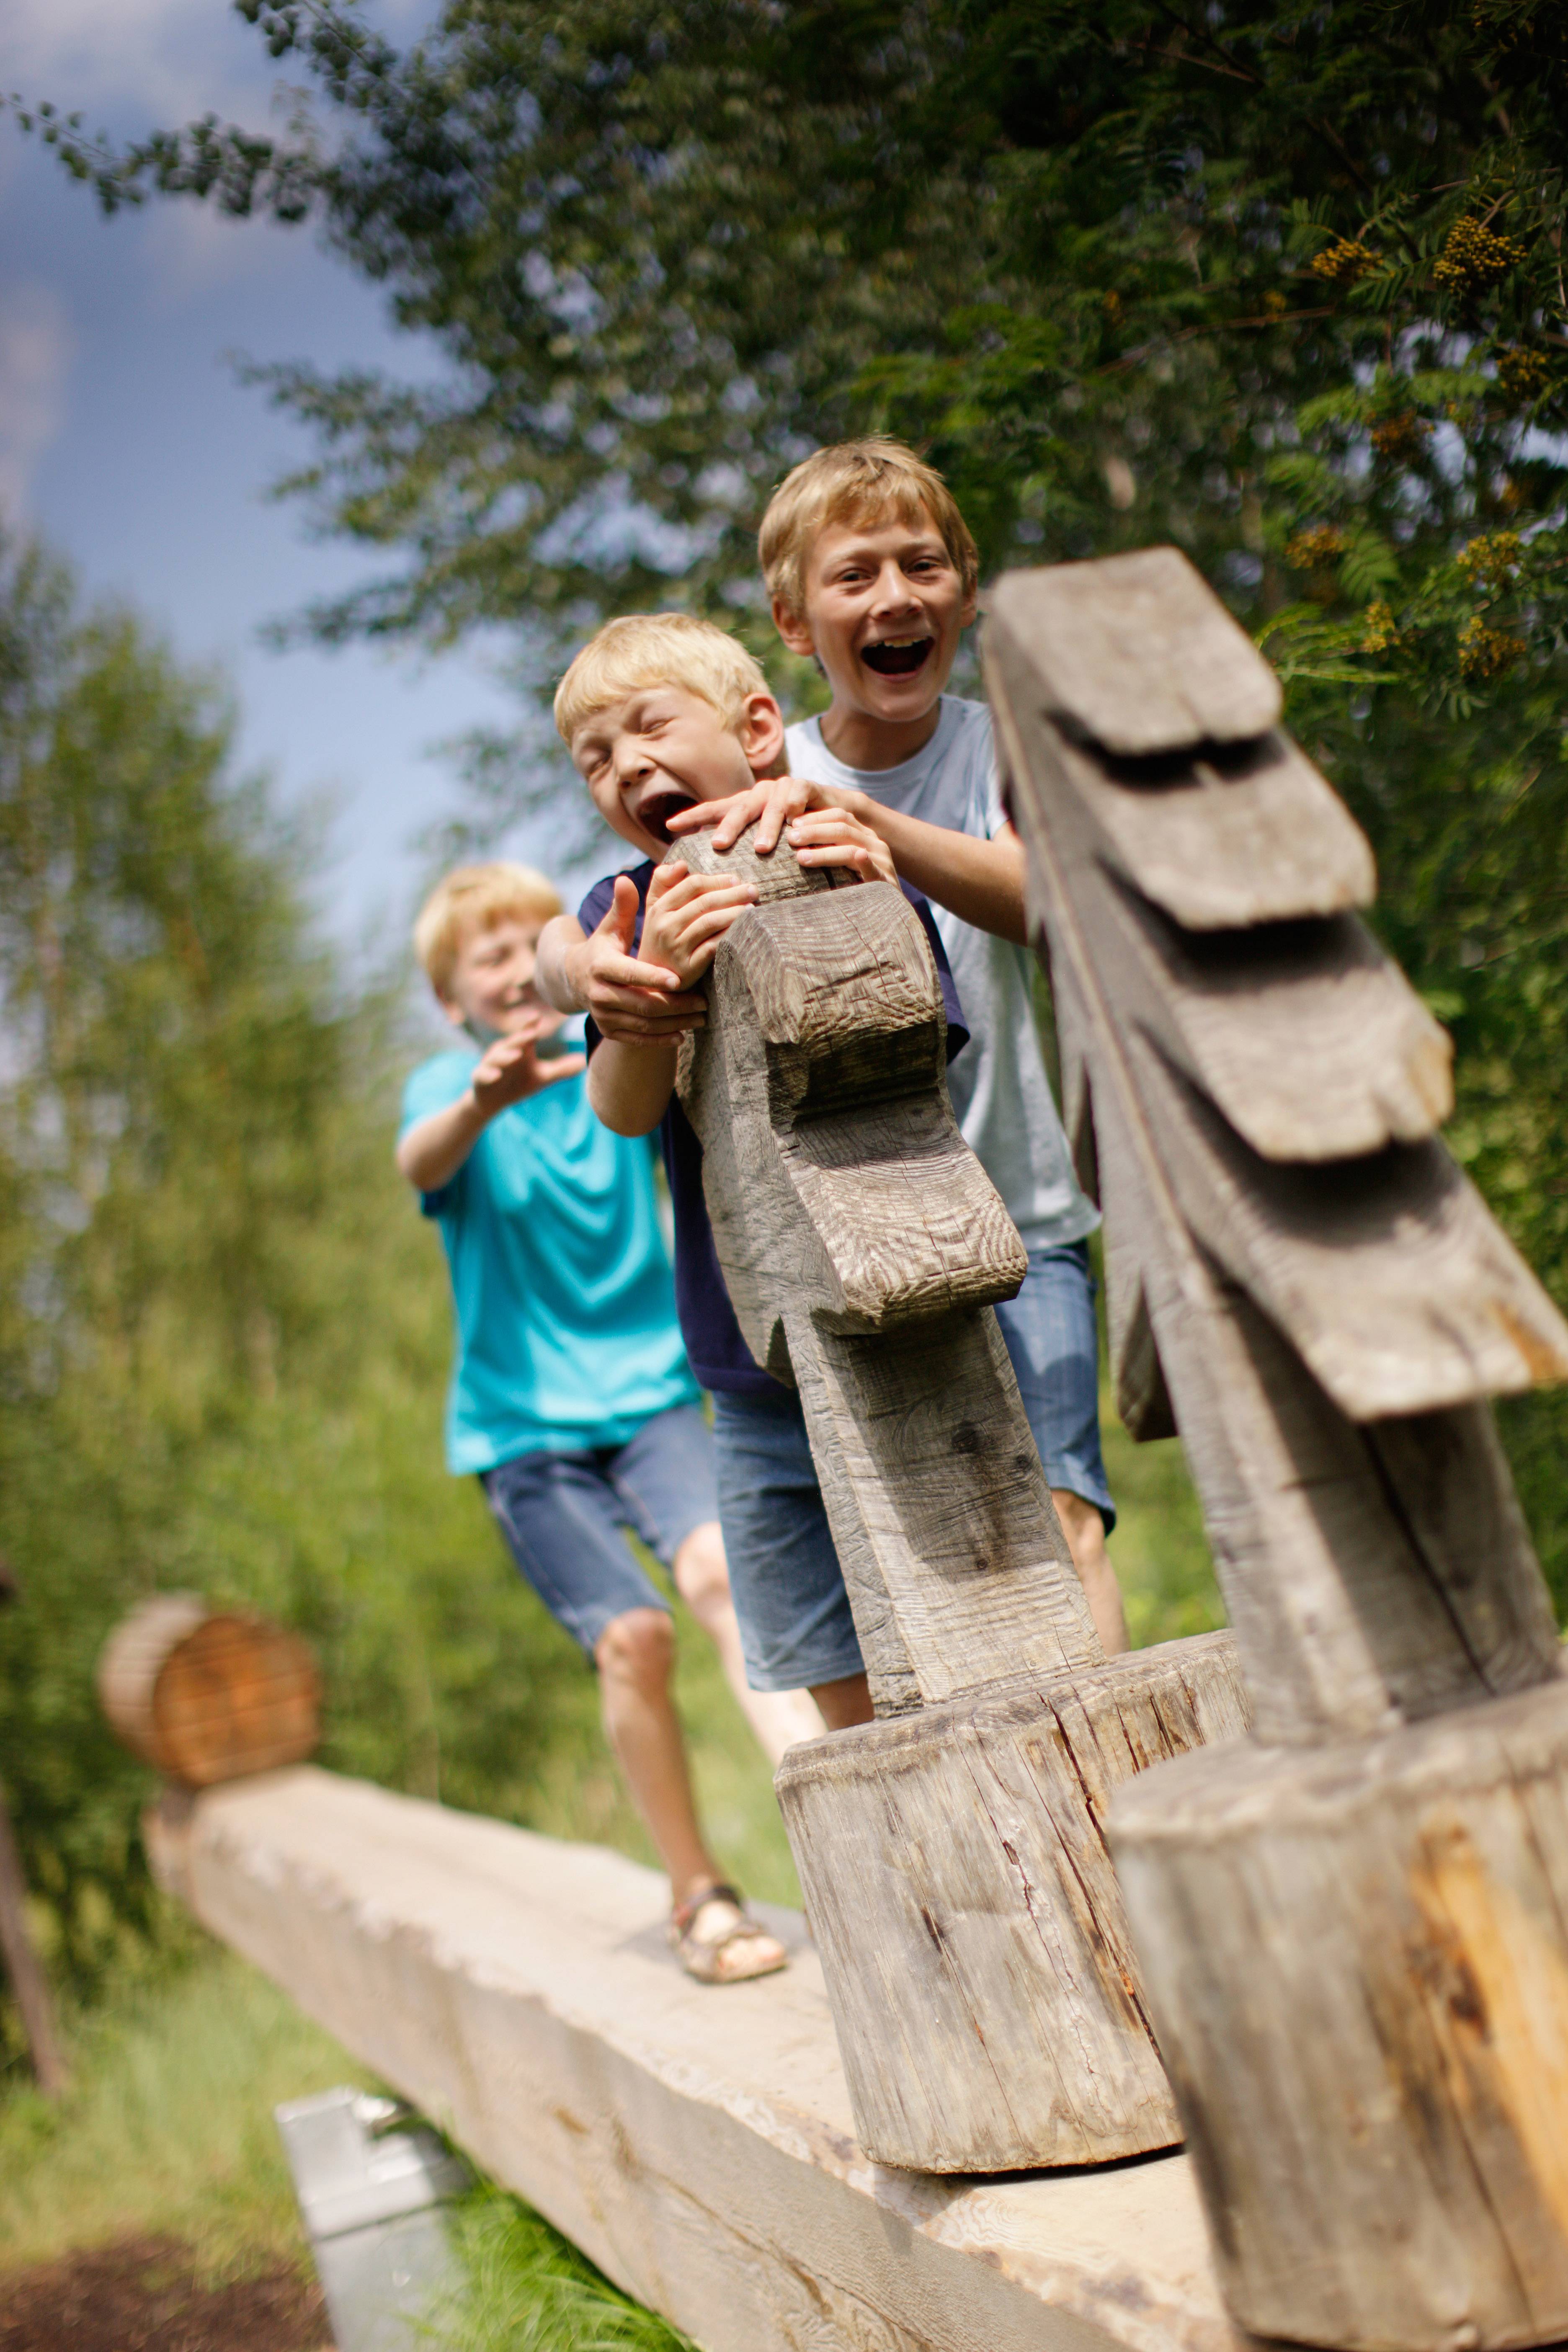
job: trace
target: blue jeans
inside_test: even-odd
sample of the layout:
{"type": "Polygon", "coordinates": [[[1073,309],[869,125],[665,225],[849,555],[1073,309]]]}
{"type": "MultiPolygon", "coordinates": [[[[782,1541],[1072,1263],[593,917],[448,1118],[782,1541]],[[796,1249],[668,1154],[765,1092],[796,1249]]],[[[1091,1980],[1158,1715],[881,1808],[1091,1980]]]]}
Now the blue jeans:
{"type": "Polygon", "coordinates": [[[624,1533],[633,1531],[668,1569],[693,1530],[719,1518],[711,1434],[699,1408],[683,1404],[654,1416],[623,1447],[521,1455],[480,1475],[486,1496],[520,1572],[563,1626],[591,1657],[610,1622],[631,1609],[669,1607],[635,1557],[624,1533]]]}
{"type": "Polygon", "coordinates": [[[1029,1251],[1029,1271],[1017,1296],[994,1308],[1049,1486],[1075,1494],[1100,1509],[1109,1534],[1116,1519],[1103,1464],[1099,1421],[1099,1358],[1094,1283],[1087,1242],[1029,1251]]]}
{"type": "MultiPolygon", "coordinates": [[[[712,1402],[719,1508],[749,1685],[759,1691],[782,1691],[841,1679],[864,1669],[797,1394],[781,1386],[767,1394],[716,1393],[712,1402]]],[[[1030,1253],[1029,1272],[1017,1297],[996,1310],[1049,1485],[1078,1494],[1101,1510],[1108,1531],[1115,1518],[1101,1459],[1098,1414],[1098,1336],[1088,1248],[1080,1244],[1030,1253]]]]}

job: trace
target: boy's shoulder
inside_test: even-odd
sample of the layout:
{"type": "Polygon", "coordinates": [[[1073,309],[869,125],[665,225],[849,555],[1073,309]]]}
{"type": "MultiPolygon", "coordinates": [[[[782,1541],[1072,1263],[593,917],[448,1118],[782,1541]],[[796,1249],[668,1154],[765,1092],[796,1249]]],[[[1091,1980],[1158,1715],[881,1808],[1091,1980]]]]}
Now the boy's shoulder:
{"type": "Polygon", "coordinates": [[[404,1085],[402,1116],[404,1126],[448,1106],[461,1096],[470,1080],[479,1055],[471,1045],[449,1047],[427,1058],[410,1073],[404,1085]]]}

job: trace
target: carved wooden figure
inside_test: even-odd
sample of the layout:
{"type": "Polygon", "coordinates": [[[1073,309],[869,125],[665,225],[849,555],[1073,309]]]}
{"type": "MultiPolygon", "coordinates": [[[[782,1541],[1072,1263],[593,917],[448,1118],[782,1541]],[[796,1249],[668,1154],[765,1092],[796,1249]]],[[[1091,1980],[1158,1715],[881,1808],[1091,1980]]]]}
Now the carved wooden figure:
{"type": "Polygon", "coordinates": [[[1568,2336],[1568,1705],[1552,1615],[1485,1399],[1568,1374],[1568,1329],[1436,1136],[1450,1104],[1447,1042],[1354,913],[1373,896],[1371,852],[1342,804],[1283,731],[1275,677],[1184,557],[1158,551],[1005,579],[987,622],[986,668],[1058,1003],[1068,1129],[1104,1206],[1113,1362],[1124,1417],[1149,1434],[1178,1424],[1202,1499],[1252,1699],[1256,1738],[1169,1762],[1118,1794],[1110,1830],[1159,2037],[1201,2179],[1222,2279],[1237,2318],[1258,2334],[1385,2352],[1464,2352],[1568,2336]]]}
{"type": "Polygon", "coordinates": [[[688,840],[677,854],[693,867],[745,871],[763,892],[715,960],[708,1025],[682,1049],[679,1097],[700,1137],[717,1251],[747,1344],[775,1376],[797,1386],[880,1720],[793,1749],[776,1783],[825,1969],[861,2142],[880,2161],[932,2170],[989,2170],[1104,2159],[1172,2144],[1179,2127],[1145,2018],[1100,1819],[1111,1788],[1147,1762],[1243,1727],[1233,1643],[1223,1634],[1106,1664],[1060,1530],[990,1302],[1016,1292],[1026,1265],[1016,1230],[954,1123],[945,1086],[945,1022],[934,963],[921,923],[900,891],[881,884],[833,888],[782,846],[769,858],[688,840]]]}

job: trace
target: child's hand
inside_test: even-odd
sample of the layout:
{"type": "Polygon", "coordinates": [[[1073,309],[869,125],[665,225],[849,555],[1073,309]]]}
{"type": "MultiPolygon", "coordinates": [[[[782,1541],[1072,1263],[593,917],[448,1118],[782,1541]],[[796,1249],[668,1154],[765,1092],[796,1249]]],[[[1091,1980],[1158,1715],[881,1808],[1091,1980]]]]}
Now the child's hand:
{"type": "Polygon", "coordinates": [[[540,1061],[537,1053],[538,1039],[558,1025],[559,1015],[541,1011],[527,1027],[500,1039],[487,1048],[469,1080],[475,1104],[487,1121],[510,1106],[553,1084],[579,1074],[587,1066],[585,1055],[565,1055],[540,1061]]]}
{"type": "Polygon", "coordinates": [[[898,875],[889,848],[868,825],[845,810],[829,808],[791,818],[786,824],[784,836],[802,867],[826,866],[846,868],[855,880],[897,883],[898,875]]]}
{"type": "Polygon", "coordinates": [[[710,967],[721,940],[740,914],[758,898],[756,885],[723,875],[691,874],[682,864],[659,866],[649,883],[641,950],[646,960],[668,969],[679,987],[688,989],[710,967]]]}
{"type": "MultiPolygon", "coordinates": [[[[621,876],[616,882],[611,908],[595,932],[570,952],[569,971],[576,994],[604,1037],[621,1044],[676,1045],[683,1033],[700,1025],[706,1017],[706,1001],[699,994],[682,993],[673,971],[631,950],[639,909],[636,889],[630,879],[621,876]]],[[[659,868],[651,887],[658,887],[659,868]]]]}
{"type": "Polygon", "coordinates": [[[740,793],[681,809],[668,819],[668,829],[673,837],[707,827],[715,827],[713,847],[721,851],[732,847],[750,825],[757,828],[752,846],[762,856],[773,851],[787,821],[813,810],[852,807],[856,796],[810,781],[785,776],[761,780],[740,793]]]}

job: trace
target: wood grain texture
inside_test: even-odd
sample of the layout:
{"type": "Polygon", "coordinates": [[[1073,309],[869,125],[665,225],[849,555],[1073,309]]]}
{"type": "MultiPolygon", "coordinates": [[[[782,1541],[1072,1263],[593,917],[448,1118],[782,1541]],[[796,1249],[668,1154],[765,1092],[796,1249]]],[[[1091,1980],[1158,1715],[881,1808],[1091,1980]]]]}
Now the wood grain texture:
{"type": "Polygon", "coordinates": [[[109,1721],[128,1747],[175,1780],[198,1788],[300,1761],[319,1745],[320,1677],[310,1649],[298,1636],[255,1616],[210,1610],[198,1595],[156,1595],[135,1610],[106,1643],[98,1666],[98,1694],[109,1721]]]}
{"type": "Polygon", "coordinates": [[[973,2172],[1093,2161],[1172,2144],[1180,2135],[1138,1988],[1137,1969],[1102,1827],[1110,1793],[1130,1775],[1205,1739],[1235,1738],[1247,1728],[1246,1704],[1231,1636],[1170,1644],[1061,1680],[1024,1680],[907,1718],[803,1744],[787,1755],[775,1783],[804,1880],[861,2142],[879,2161],[931,2171],[973,2172]]]}
{"type": "Polygon", "coordinates": [[[1134,1990],[1119,1897],[1095,1814],[1095,1788],[1238,1718],[1229,1643],[1107,1666],[1061,1531],[991,1302],[1016,1290],[1027,1264],[1011,1221],[956,1129],[946,1093],[941,996],[924,933],[902,896],[880,886],[784,892],[781,861],[703,848],[710,867],[769,868],[769,898],[739,919],[714,960],[708,1024],[682,1048],[678,1086],[704,1150],[703,1182],[721,1265],[752,1353],[797,1389],[880,1723],[818,1743],[816,1766],[782,1782],[801,1882],[814,1918],[833,1920],[830,1980],[858,2128],[878,2159],[931,2171],[1104,2161],[1170,2144],[1173,2116],[1134,1990]],[[1032,1690],[994,1706],[991,1694],[1027,1675],[1032,1690]]]}
{"type": "Polygon", "coordinates": [[[876,2166],[858,2145],[817,1959],[795,1915],[768,1912],[792,1949],[787,1971],[750,1986],[705,1988],[682,1974],[664,1940],[668,1889],[661,1875],[603,1849],[571,1845],[305,1768],[201,1795],[180,1830],[151,1823],[156,1865],[209,1929],[268,1973],[377,2075],[445,2125],[481,2168],[541,2210],[622,2286],[712,2352],[1247,2352],[1222,2307],[1187,2158],[1004,2179],[942,2179],[876,2166]]]}
{"type": "Polygon", "coordinates": [[[993,609],[1005,612],[1008,627],[1031,646],[1038,706],[1115,753],[1136,757],[1253,739],[1278,726],[1283,701],[1276,677],[1185,557],[1173,548],[1154,548],[1098,562],[1007,574],[994,593],[993,609]]]}
{"type": "MultiPolygon", "coordinates": [[[[1250,815],[1191,745],[1134,773],[1054,718],[1045,681],[1058,657],[1016,623],[1040,605],[1003,587],[986,650],[994,699],[1069,1052],[1085,1063],[1066,1083],[1091,1104],[1110,1274],[1113,1342],[1133,1391],[1168,1381],[1244,1663],[1258,1738],[1161,1764],[1116,1792],[1107,1818],[1154,2023],[1198,2166],[1227,2298],[1240,2323],[1265,2335],[1373,2352],[1465,2352],[1542,2342],[1568,2326],[1568,2178],[1555,2126],[1568,2080],[1568,1704],[1552,1614],[1484,1399],[1568,1370],[1568,1331],[1432,1134],[1447,1096],[1442,1056],[1392,969],[1344,916],[1348,839],[1280,737],[1232,759],[1240,782],[1261,788],[1250,815]],[[1138,834],[1157,782],[1179,818],[1138,834]],[[1242,847],[1255,817],[1261,885],[1247,896],[1242,847]]],[[[1141,698],[1140,654],[1127,639],[1126,696],[1141,698]]]]}
{"type": "Polygon", "coordinates": [[[827,892],[782,847],[764,861],[742,845],[721,858],[703,843],[710,866],[767,874],[772,897],[736,923],[713,967],[709,1024],[682,1049],[679,1087],[704,1150],[704,1187],[719,1258],[743,1332],[758,1361],[800,1386],[826,1502],[879,1712],[892,1715],[1023,1670],[1056,1671],[1101,1655],[988,1302],[1016,1291],[1027,1260],[998,1196],[957,1131],[946,1094],[942,996],[923,929],[901,894],[879,884],[827,892]],[[789,894],[779,878],[792,868],[801,887],[789,894]]]}
{"type": "Polygon", "coordinates": [[[1568,2334],[1568,2160],[1561,2130],[1568,2075],[1568,1688],[1556,1685],[1378,1740],[1302,1754],[1213,1748],[1121,1791],[1110,1832],[1144,1963],[1144,1980],[1205,2190],[1221,2275],[1237,2320],[1259,2333],[1332,2347],[1539,2345],[1568,2334]],[[1215,1951],[1251,1956],[1249,1993],[1211,1966],[1215,1951]]]}

